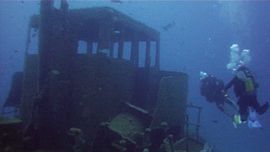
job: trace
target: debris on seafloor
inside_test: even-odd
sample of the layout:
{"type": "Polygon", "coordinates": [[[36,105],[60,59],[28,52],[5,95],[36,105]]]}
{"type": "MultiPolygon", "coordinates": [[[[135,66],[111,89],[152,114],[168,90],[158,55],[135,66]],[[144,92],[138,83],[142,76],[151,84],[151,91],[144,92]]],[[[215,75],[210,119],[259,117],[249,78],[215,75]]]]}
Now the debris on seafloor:
{"type": "Polygon", "coordinates": [[[22,120],[18,118],[7,118],[5,117],[0,115],[0,125],[16,124],[22,123],[22,120]]]}
{"type": "Polygon", "coordinates": [[[84,147],[86,146],[84,146],[86,142],[83,136],[83,133],[81,129],[77,128],[70,128],[68,134],[69,135],[73,136],[74,138],[75,143],[74,143],[73,147],[73,151],[76,152],[82,152],[84,151],[84,147]]]}
{"type": "Polygon", "coordinates": [[[59,75],[61,73],[57,70],[53,70],[50,72],[54,75],[59,75]]]}
{"type": "Polygon", "coordinates": [[[205,143],[203,149],[199,152],[213,152],[213,146],[209,145],[211,144],[205,143]]]}
{"type": "Polygon", "coordinates": [[[77,136],[82,134],[82,130],[78,128],[70,128],[68,134],[72,136],[77,136]]]}

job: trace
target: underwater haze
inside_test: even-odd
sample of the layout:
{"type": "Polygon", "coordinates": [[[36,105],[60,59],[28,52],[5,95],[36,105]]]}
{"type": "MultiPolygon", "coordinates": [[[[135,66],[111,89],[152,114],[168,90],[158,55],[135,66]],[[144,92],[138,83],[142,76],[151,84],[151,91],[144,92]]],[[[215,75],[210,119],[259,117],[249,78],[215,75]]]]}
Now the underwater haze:
{"type": "MultiPolygon", "coordinates": [[[[255,74],[256,79],[259,84],[258,95],[259,103],[270,102],[270,59],[270,1],[222,1],[218,0],[206,1],[152,0],[123,0],[120,2],[108,0],[69,0],[69,9],[102,6],[106,6],[114,8],[143,23],[155,29],[160,32],[160,65],[162,70],[166,70],[184,72],[189,75],[189,87],[188,102],[198,105],[203,107],[201,127],[201,135],[207,142],[215,147],[215,152],[269,152],[270,139],[270,111],[259,117],[260,121],[263,125],[263,129],[250,129],[246,126],[235,129],[232,124],[231,119],[227,117],[217,109],[215,105],[208,102],[200,95],[199,86],[199,72],[204,71],[210,73],[227,82],[233,77],[232,71],[227,70],[226,66],[230,59],[230,46],[235,43],[239,44],[241,49],[250,49],[251,55],[251,60],[248,66],[255,74]]],[[[0,0],[0,108],[4,103],[10,90],[12,75],[14,72],[23,70],[27,31],[28,24],[31,15],[39,14],[40,1],[31,0],[0,0]]],[[[60,8],[60,0],[55,0],[55,8],[60,8]]],[[[234,92],[229,92],[232,97],[234,92]]],[[[32,45],[33,49],[38,47],[32,45]]]]}

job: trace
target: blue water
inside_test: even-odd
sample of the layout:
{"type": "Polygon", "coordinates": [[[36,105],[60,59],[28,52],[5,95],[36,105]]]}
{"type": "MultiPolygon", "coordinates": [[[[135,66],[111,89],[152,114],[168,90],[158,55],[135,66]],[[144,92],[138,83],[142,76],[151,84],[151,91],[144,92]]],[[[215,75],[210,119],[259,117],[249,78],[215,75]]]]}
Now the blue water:
{"type": "MultiPolygon", "coordinates": [[[[167,1],[151,0],[133,1],[123,0],[123,3],[113,3],[108,0],[101,1],[69,1],[70,8],[78,8],[100,6],[107,6],[115,8],[157,30],[160,32],[161,42],[161,70],[183,71],[189,74],[189,101],[195,104],[203,107],[202,119],[201,136],[215,147],[216,152],[269,152],[270,139],[270,111],[259,117],[264,129],[250,129],[246,126],[236,129],[233,126],[230,119],[216,109],[215,105],[208,103],[199,95],[199,71],[203,70],[210,73],[227,82],[233,76],[231,72],[226,69],[226,65],[229,61],[229,48],[231,44],[238,43],[241,49],[247,48],[251,50],[251,55],[252,59],[249,66],[254,73],[259,84],[258,96],[259,102],[269,101],[270,79],[270,58],[270,2],[265,1],[255,2],[243,2],[239,1],[235,2],[211,1],[205,2],[167,1]],[[214,119],[218,123],[212,123],[214,119]],[[165,31],[166,24],[168,28],[165,31]]],[[[7,96],[13,72],[22,70],[24,61],[24,52],[26,40],[26,32],[30,15],[39,14],[39,2],[32,0],[0,0],[0,107],[7,96]]],[[[59,8],[59,0],[54,6],[59,8]]]]}

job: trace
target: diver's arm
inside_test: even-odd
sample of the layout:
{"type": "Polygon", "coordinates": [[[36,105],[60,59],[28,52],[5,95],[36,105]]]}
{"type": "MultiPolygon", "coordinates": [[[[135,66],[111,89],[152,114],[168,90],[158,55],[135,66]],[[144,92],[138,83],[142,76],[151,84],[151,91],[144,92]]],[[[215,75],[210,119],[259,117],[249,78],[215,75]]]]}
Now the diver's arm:
{"type": "Polygon", "coordinates": [[[225,85],[224,90],[226,91],[230,88],[231,88],[234,83],[234,82],[236,78],[234,77],[229,83],[225,85]]]}

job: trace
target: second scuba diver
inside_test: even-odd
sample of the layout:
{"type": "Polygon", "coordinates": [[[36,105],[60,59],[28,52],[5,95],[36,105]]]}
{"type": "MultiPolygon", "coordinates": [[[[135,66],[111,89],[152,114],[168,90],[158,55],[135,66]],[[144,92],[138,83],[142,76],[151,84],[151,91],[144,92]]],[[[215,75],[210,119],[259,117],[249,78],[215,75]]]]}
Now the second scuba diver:
{"type": "Polygon", "coordinates": [[[269,107],[269,103],[267,102],[261,106],[257,100],[257,92],[258,84],[256,83],[254,78],[252,74],[248,68],[244,66],[240,66],[236,71],[236,73],[234,77],[225,87],[225,92],[227,92],[227,90],[233,86],[234,91],[235,95],[238,99],[237,103],[239,107],[239,111],[240,117],[239,121],[237,123],[239,124],[247,121],[249,114],[249,108],[253,108],[257,113],[261,115],[265,113],[268,109],[269,107]]]}
{"type": "Polygon", "coordinates": [[[225,94],[224,89],[224,82],[221,80],[212,75],[201,71],[200,74],[200,94],[205,97],[205,98],[208,102],[212,103],[212,102],[216,104],[217,108],[223,112],[227,115],[231,117],[233,117],[234,114],[229,113],[224,107],[225,107],[225,103],[226,103],[232,107],[233,107],[234,110],[238,110],[238,108],[236,104],[225,94]]]}

